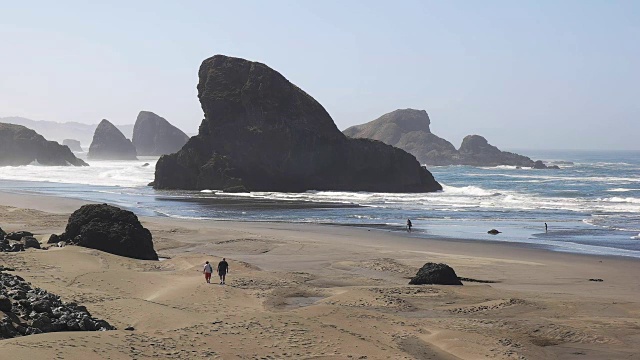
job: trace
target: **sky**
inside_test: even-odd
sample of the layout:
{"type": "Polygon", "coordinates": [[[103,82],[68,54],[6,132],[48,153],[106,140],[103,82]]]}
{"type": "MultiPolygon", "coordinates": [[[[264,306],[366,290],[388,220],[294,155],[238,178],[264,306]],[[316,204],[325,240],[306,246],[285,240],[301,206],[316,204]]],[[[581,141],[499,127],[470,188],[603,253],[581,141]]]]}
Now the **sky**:
{"type": "Polygon", "coordinates": [[[36,120],[71,121],[97,124],[103,117],[117,124],[132,124],[141,109],[159,114],[189,134],[195,134],[203,117],[196,90],[198,67],[203,60],[218,53],[265,63],[318,100],[327,110],[340,129],[364,123],[399,108],[424,109],[431,115],[431,131],[458,146],[465,135],[481,134],[498,147],[509,149],[581,149],[640,150],[640,1],[571,0],[553,1],[474,1],[332,1],[202,1],[33,1],[0,0],[0,117],[21,116],[36,120]]]}

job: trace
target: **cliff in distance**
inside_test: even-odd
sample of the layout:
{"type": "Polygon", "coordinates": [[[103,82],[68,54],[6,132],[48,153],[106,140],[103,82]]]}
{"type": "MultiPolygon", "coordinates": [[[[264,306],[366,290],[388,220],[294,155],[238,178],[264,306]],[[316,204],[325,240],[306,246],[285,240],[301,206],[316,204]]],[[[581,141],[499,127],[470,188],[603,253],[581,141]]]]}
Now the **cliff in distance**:
{"type": "Polygon", "coordinates": [[[67,146],[61,145],[54,141],[48,141],[42,136],[32,130],[20,125],[0,123],[0,166],[13,166],[28,165],[35,161],[41,165],[64,166],[72,165],[75,166],[88,166],[85,162],[77,158],[67,146]]]}
{"type": "Polygon", "coordinates": [[[174,153],[182,148],[189,138],[184,132],[171,124],[165,119],[152,112],[146,111],[141,111],[138,116],[134,126],[132,142],[136,149],[137,155],[144,156],[156,156],[174,153]]]}
{"type": "Polygon", "coordinates": [[[449,165],[488,166],[508,165],[526,167],[534,167],[534,161],[525,156],[499,150],[496,146],[490,145],[484,137],[477,135],[470,135],[464,138],[460,148],[456,149],[450,142],[435,135],[430,130],[430,119],[425,110],[400,109],[384,115],[377,119],[365,124],[350,127],[344,130],[344,134],[353,138],[366,138],[378,140],[390,145],[398,147],[414,155],[421,164],[444,166],[449,165]]]}
{"type": "Polygon", "coordinates": [[[299,192],[309,190],[329,190],[395,192],[423,192],[441,190],[440,186],[429,172],[410,154],[381,142],[365,139],[350,139],[340,132],[326,110],[310,96],[278,73],[264,64],[221,55],[217,55],[203,61],[199,71],[198,96],[205,115],[197,135],[192,137],[182,149],[174,154],[161,156],[156,166],[154,187],[160,189],[226,189],[230,191],[270,191],[299,192]]]}

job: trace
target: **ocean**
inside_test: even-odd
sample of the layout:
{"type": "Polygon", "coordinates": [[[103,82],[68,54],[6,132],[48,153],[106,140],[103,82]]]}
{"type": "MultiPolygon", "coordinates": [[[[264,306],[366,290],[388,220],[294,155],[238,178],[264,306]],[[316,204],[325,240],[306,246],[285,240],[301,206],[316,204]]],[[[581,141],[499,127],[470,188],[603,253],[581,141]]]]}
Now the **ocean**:
{"type": "Polygon", "coordinates": [[[256,192],[248,194],[226,194],[213,189],[201,191],[157,191],[146,185],[154,179],[156,157],[143,157],[138,161],[89,161],[90,167],[56,167],[33,165],[0,168],[0,190],[7,192],[59,196],[113,204],[133,211],[139,215],[196,219],[203,220],[302,222],[366,227],[383,231],[405,232],[406,219],[411,218],[415,229],[409,236],[428,238],[441,238],[512,242],[550,250],[588,254],[623,256],[640,258],[640,151],[536,151],[520,150],[515,152],[560,165],[561,170],[537,170],[503,166],[484,168],[462,166],[428,167],[443,187],[443,192],[411,194],[325,191],[312,191],[301,193],[256,192]],[[494,228],[503,233],[490,236],[487,231],[494,228]],[[550,229],[545,232],[545,221],[550,229]]]}

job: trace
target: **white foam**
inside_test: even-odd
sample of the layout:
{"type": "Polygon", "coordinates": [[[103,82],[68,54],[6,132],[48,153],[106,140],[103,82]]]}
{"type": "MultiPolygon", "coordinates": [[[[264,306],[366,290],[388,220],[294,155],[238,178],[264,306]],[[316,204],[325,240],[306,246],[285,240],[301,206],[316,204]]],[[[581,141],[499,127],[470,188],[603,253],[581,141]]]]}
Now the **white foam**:
{"type": "Polygon", "coordinates": [[[89,166],[82,167],[68,166],[43,166],[34,161],[34,163],[24,166],[8,167],[3,167],[0,173],[0,179],[7,180],[32,181],[109,186],[132,187],[146,186],[149,183],[154,180],[155,166],[157,158],[134,161],[89,161],[89,166]],[[145,162],[149,162],[150,166],[142,167],[145,162]]]}
{"type": "Polygon", "coordinates": [[[624,198],[620,197],[611,197],[609,198],[604,198],[600,200],[602,201],[616,203],[623,203],[640,204],[640,198],[628,197],[624,198]]]}
{"type": "Polygon", "coordinates": [[[468,186],[460,187],[448,186],[443,184],[443,192],[446,194],[458,195],[481,196],[492,196],[499,195],[499,193],[494,191],[483,189],[479,187],[475,186],[468,186]]]}
{"type": "Polygon", "coordinates": [[[503,169],[516,170],[527,169],[527,167],[522,167],[507,165],[499,165],[492,168],[497,169],[503,169]]]}

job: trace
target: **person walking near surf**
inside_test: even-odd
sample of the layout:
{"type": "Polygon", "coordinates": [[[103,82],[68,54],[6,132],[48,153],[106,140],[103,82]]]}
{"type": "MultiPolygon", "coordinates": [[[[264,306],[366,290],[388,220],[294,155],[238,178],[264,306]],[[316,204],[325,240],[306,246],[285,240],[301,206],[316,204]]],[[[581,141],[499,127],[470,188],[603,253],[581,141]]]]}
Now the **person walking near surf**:
{"type": "Polygon", "coordinates": [[[410,219],[407,219],[407,225],[406,223],[407,228],[407,232],[409,232],[410,234],[412,227],[412,223],[410,219]]]}
{"type": "Polygon", "coordinates": [[[212,275],[213,270],[211,265],[207,260],[204,266],[203,273],[204,273],[206,282],[209,283],[212,275]]]}
{"type": "Polygon", "coordinates": [[[225,284],[225,279],[226,275],[229,271],[229,266],[224,257],[219,263],[217,269],[218,274],[220,278],[220,284],[223,285],[225,284]]]}

